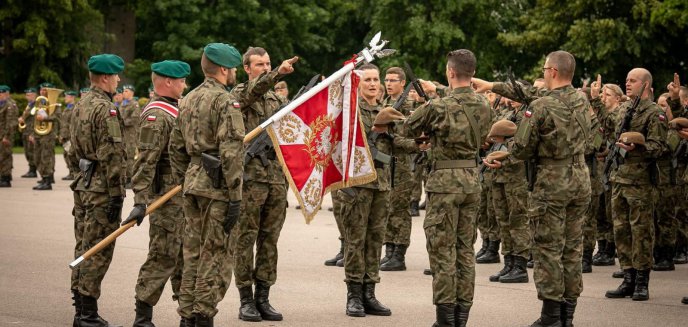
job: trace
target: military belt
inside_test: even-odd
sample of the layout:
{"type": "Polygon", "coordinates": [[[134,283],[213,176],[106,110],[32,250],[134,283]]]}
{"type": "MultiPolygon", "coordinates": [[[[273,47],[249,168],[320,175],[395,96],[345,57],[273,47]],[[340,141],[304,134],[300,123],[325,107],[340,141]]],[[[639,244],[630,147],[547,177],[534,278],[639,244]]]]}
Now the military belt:
{"type": "Polygon", "coordinates": [[[640,157],[632,157],[628,158],[625,158],[623,161],[624,164],[643,163],[646,162],[644,158],[640,157]]]}
{"type": "Polygon", "coordinates": [[[392,162],[392,156],[389,155],[381,152],[379,151],[375,151],[374,157],[373,159],[377,162],[379,162],[383,164],[388,165],[392,162]]]}
{"type": "Polygon", "coordinates": [[[538,165],[543,166],[541,165],[556,166],[568,166],[574,164],[585,164],[585,159],[584,155],[580,154],[580,155],[573,156],[568,158],[559,159],[547,158],[539,158],[538,165]]]}
{"type": "Polygon", "coordinates": [[[432,167],[433,170],[450,169],[475,168],[476,168],[477,164],[476,160],[437,160],[433,162],[432,167]]]}

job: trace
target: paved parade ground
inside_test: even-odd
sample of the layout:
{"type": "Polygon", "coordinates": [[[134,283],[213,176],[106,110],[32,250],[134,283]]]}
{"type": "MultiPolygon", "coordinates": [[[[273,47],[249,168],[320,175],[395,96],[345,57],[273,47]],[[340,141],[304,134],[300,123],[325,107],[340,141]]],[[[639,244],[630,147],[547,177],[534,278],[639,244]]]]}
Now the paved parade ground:
{"type": "MultiPolygon", "coordinates": [[[[245,323],[238,319],[239,298],[237,288],[232,285],[220,305],[215,326],[430,326],[434,320],[435,309],[432,303],[431,277],[422,274],[428,263],[421,217],[413,218],[413,229],[404,272],[381,272],[382,282],[376,289],[379,300],[393,310],[390,317],[351,318],[345,315],[346,288],[343,268],[323,266],[323,261],[333,256],[339,249],[338,232],[331,212],[323,209],[309,226],[300,213],[294,209],[296,202],[290,191],[287,219],[280,237],[277,284],[271,289],[271,304],[284,315],[284,322],[245,323]]],[[[25,179],[18,177],[27,171],[27,165],[23,155],[15,154],[12,187],[0,191],[0,326],[70,326],[74,312],[71,303],[69,262],[73,259],[73,240],[72,195],[67,182],[60,180],[67,172],[61,155],[57,157],[54,191],[32,191],[37,179],[25,179]]],[[[611,273],[619,267],[593,267],[593,273],[584,275],[584,290],[580,299],[574,321],[576,326],[650,326],[663,327],[688,325],[688,306],[680,303],[681,297],[688,296],[688,265],[677,265],[673,272],[652,272],[650,283],[650,301],[637,303],[628,299],[605,299],[604,291],[617,287],[621,280],[611,278],[611,273]]],[[[537,298],[530,268],[530,284],[504,284],[488,282],[488,276],[501,269],[501,264],[477,264],[475,298],[468,326],[527,326],[539,317],[541,303],[537,298]]],[[[99,301],[100,314],[111,323],[131,326],[134,316],[134,289],[139,268],[146,258],[148,241],[148,220],[139,227],[133,228],[118,239],[112,264],[103,282],[102,295],[99,301]]],[[[177,326],[179,319],[168,285],[159,303],[154,310],[154,322],[158,327],[177,326]]],[[[129,189],[122,214],[126,217],[133,204],[133,193],[129,189]]],[[[328,195],[323,208],[332,206],[328,195]]]]}

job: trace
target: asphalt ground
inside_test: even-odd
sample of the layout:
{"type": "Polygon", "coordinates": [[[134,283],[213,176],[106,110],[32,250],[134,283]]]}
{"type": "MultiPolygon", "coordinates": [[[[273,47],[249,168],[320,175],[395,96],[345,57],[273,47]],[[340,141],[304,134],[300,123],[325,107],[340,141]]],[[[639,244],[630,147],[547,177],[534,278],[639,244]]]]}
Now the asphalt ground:
{"type": "MultiPolygon", "coordinates": [[[[345,315],[346,288],[343,268],[323,266],[323,261],[333,256],[339,249],[338,232],[331,212],[323,209],[309,226],[299,211],[295,210],[295,197],[290,193],[287,217],[279,242],[278,281],[271,291],[271,303],[286,317],[280,322],[249,323],[238,320],[239,297],[236,287],[231,287],[221,303],[215,321],[216,326],[428,326],[434,322],[435,310],[432,302],[431,277],[422,274],[428,263],[421,217],[413,218],[412,243],[407,254],[407,270],[403,272],[381,272],[382,281],[377,288],[377,297],[394,312],[388,317],[351,318],[345,315]]],[[[0,188],[0,326],[70,326],[74,312],[71,303],[69,263],[73,260],[73,239],[72,195],[67,182],[59,180],[67,171],[62,156],[57,156],[56,181],[53,191],[32,191],[37,179],[19,178],[28,169],[24,156],[14,154],[13,188],[0,188]]],[[[584,292],[579,300],[574,322],[578,326],[688,326],[688,306],[680,303],[681,298],[688,295],[688,265],[677,265],[674,272],[652,272],[650,284],[650,301],[636,302],[629,299],[606,299],[604,292],[617,287],[621,280],[610,278],[617,267],[594,267],[593,273],[584,274],[584,292]]],[[[527,326],[539,317],[541,303],[537,298],[530,268],[530,284],[504,284],[488,282],[488,276],[501,269],[501,264],[478,264],[474,304],[470,313],[469,326],[527,326]]],[[[139,268],[146,258],[148,241],[148,224],[146,220],[140,227],[133,228],[118,239],[113,261],[102,285],[102,295],[99,301],[100,314],[112,323],[131,326],[134,318],[134,289],[139,268]]],[[[154,321],[157,326],[177,326],[179,320],[168,283],[160,301],[154,310],[154,321]]],[[[133,204],[133,195],[129,189],[124,212],[125,217],[133,204]]],[[[327,195],[324,207],[332,205],[327,195]]]]}

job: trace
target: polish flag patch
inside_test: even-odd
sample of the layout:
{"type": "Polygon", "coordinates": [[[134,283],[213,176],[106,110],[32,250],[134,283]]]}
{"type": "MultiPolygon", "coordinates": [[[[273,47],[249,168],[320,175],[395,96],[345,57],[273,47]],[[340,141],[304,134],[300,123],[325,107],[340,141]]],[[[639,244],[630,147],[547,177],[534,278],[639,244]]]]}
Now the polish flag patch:
{"type": "Polygon", "coordinates": [[[667,120],[666,119],[665,115],[661,114],[659,116],[659,120],[663,122],[663,121],[667,120]]]}
{"type": "Polygon", "coordinates": [[[110,116],[113,117],[117,116],[117,110],[115,109],[110,109],[109,112],[110,116]]]}
{"type": "Polygon", "coordinates": [[[530,118],[532,116],[532,112],[527,110],[524,115],[525,115],[526,118],[530,118]]]}
{"type": "Polygon", "coordinates": [[[157,117],[153,115],[149,116],[147,116],[147,121],[156,121],[157,117]]]}
{"type": "Polygon", "coordinates": [[[237,102],[233,102],[233,104],[232,104],[235,109],[239,109],[240,108],[240,104],[237,102]]]}

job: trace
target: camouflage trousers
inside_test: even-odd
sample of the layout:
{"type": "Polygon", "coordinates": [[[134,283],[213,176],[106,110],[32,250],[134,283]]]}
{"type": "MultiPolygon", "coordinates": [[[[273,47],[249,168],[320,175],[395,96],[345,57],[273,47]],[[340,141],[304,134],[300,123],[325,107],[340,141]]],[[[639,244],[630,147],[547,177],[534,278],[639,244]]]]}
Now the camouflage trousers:
{"type": "Polygon", "coordinates": [[[173,301],[178,300],[181,283],[183,265],[182,242],[184,227],[183,205],[181,195],[177,194],[161,207],[149,215],[150,226],[149,231],[149,251],[146,260],[140,269],[135,289],[136,299],[155,306],[158,302],[169,278],[173,293],[173,301]]]}
{"type": "Polygon", "coordinates": [[[63,158],[65,161],[67,167],[71,176],[76,177],[80,171],[78,166],[77,166],[71,163],[79,161],[76,159],[76,155],[72,152],[64,151],[63,154],[63,158]]]}
{"type": "Polygon", "coordinates": [[[183,238],[183,269],[181,285],[179,293],[179,307],[177,311],[181,317],[190,318],[195,313],[202,314],[213,318],[217,312],[217,305],[223,298],[231,282],[233,259],[229,250],[230,238],[224,230],[222,225],[228,208],[229,203],[189,194],[184,194],[183,201],[185,223],[183,238]]]}
{"type": "Polygon", "coordinates": [[[343,237],[345,232],[343,224],[341,217],[342,203],[340,199],[339,191],[334,191],[336,192],[331,193],[331,196],[333,204],[333,213],[335,221],[336,222],[339,233],[340,234],[339,239],[341,240],[345,239],[343,237]]]}
{"type": "Polygon", "coordinates": [[[126,155],[127,171],[127,180],[132,179],[134,172],[134,166],[135,158],[137,150],[137,142],[136,127],[127,127],[124,131],[124,139],[126,155]]]}
{"type": "Polygon", "coordinates": [[[35,140],[34,157],[37,165],[37,169],[42,178],[54,174],[55,166],[55,150],[54,150],[56,139],[55,132],[42,136],[34,136],[35,140]]]}
{"type": "Polygon", "coordinates": [[[12,149],[12,145],[6,146],[0,142],[0,176],[11,176],[13,166],[12,149]]]}
{"type": "Polygon", "coordinates": [[[612,218],[611,199],[611,186],[610,189],[603,191],[603,193],[600,197],[600,205],[601,209],[598,210],[597,223],[597,239],[600,240],[614,241],[613,222],[612,218]]]}
{"type": "Polygon", "coordinates": [[[634,268],[638,270],[652,269],[653,263],[654,230],[653,211],[653,201],[655,190],[651,185],[630,185],[614,183],[612,187],[612,200],[611,205],[613,218],[614,234],[619,262],[622,269],[634,268]]]}
{"type": "Polygon", "coordinates": [[[498,223],[500,232],[502,254],[528,258],[531,242],[531,231],[527,213],[527,203],[528,199],[527,186],[525,181],[521,182],[505,183],[493,183],[491,191],[495,217],[498,223]]]}
{"type": "Polygon", "coordinates": [[[32,133],[29,132],[22,134],[22,143],[24,150],[25,157],[30,167],[36,167],[36,163],[34,159],[34,152],[35,144],[29,141],[29,135],[32,133]]]}
{"type": "MultiPolygon", "coordinates": [[[[415,166],[415,171],[411,171],[413,185],[411,191],[411,201],[415,201],[420,202],[422,196],[423,190],[423,186],[427,180],[427,176],[425,166],[428,163],[422,162],[415,166]]],[[[410,155],[411,159],[408,161],[412,162],[415,159],[415,155],[410,155]]]]}
{"type": "Polygon", "coordinates": [[[561,302],[565,300],[575,302],[582,292],[583,288],[581,265],[583,248],[582,239],[582,227],[591,197],[588,195],[582,198],[556,200],[533,196],[530,200],[528,215],[533,222],[534,234],[533,256],[534,260],[534,280],[538,294],[539,300],[550,300],[561,302]]]}
{"type": "Polygon", "coordinates": [[[469,308],[472,306],[475,286],[475,254],[473,246],[476,239],[476,221],[477,213],[480,207],[480,193],[462,194],[428,193],[427,211],[423,225],[426,237],[426,247],[429,257],[430,267],[433,272],[433,304],[459,304],[469,308]]]}
{"type": "Polygon", "coordinates": [[[677,185],[664,184],[657,187],[658,198],[655,206],[655,222],[656,234],[655,247],[674,247],[676,243],[677,231],[679,224],[677,217],[677,203],[680,208],[681,196],[681,186],[677,185]]]}
{"type": "Polygon", "coordinates": [[[412,226],[412,218],[409,211],[411,196],[411,192],[413,188],[413,183],[411,179],[404,181],[399,181],[395,186],[393,192],[393,196],[390,196],[390,207],[386,227],[386,232],[384,240],[384,243],[389,243],[410,246],[410,238],[412,226]]]}
{"type": "Polygon", "coordinates": [[[583,246],[584,250],[594,250],[596,245],[598,226],[598,216],[599,214],[601,197],[603,193],[603,187],[601,183],[592,176],[591,177],[591,196],[589,204],[585,214],[585,219],[583,225],[583,246]]]}
{"type": "Polygon", "coordinates": [[[500,239],[499,225],[495,216],[495,210],[492,198],[492,180],[490,179],[482,182],[482,189],[480,196],[479,211],[477,221],[477,227],[480,232],[482,240],[486,240],[499,241],[500,239]]]}
{"type": "MultiPolygon", "coordinates": [[[[84,192],[80,191],[73,191],[73,197],[74,205],[72,213],[74,220],[74,232],[75,240],[74,259],[80,257],[87,249],[83,249],[83,241],[86,211],[82,198],[84,197],[84,192]]],[[[71,290],[78,290],[79,286],[79,266],[71,271],[71,290]]]]}
{"type": "MultiPolygon", "coordinates": [[[[108,218],[107,211],[109,199],[109,194],[105,193],[85,192],[75,192],[74,201],[75,199],[75,229],[82,234],[76,236],[77,244],[81,239],[81,247],[80,251],[74,251],[81,254],[94,246],[117,229],[121,221],[121,216],[111,222],[108,218]],[[83,212],[83,229],[80,225],[80,216],[83,212]]],[[[110,265],[114,251],[115,246],[115,242],[113,242],[102,250],[81,263],[76,273],[78,277],[78,290],[80,294],[98,299],[101,292],[101,283],[110,265]]]]}
{"type": "Polygon", "coordinates": [[[344,254],[345,282],[362,283],[380,283],[379,269],[380,255],[387,221],[390,192],[373,189],[356,187],[339,192],[341,204],[341,211],[340,215],[344,229],[345,250],[344,254]],[[346,193],[350,191],[354,192],[352,194],[346,193]]]}

